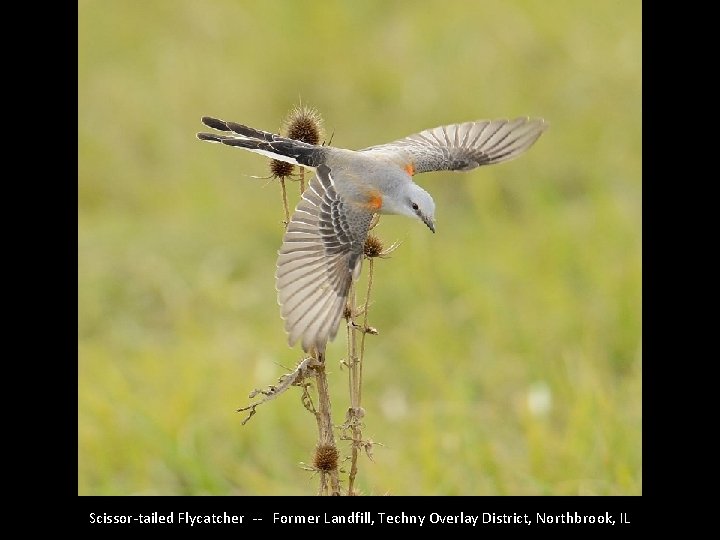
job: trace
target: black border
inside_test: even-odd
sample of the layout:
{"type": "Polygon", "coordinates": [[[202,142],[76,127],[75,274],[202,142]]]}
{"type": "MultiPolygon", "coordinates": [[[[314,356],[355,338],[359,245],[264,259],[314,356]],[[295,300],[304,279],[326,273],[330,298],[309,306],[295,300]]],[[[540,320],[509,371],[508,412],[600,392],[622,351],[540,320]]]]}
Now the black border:
{"type": "MultiPolygon", "coordinates": [[[[621,526],[570,523],[551,525],[479,524],[477,532],[502,531],[541,533],[547,528],[555,534],[563,529],[575,534],[591,529],[618,532],[622,529],[636,531],[647,523],[645,511],[647,496],[599,497],[410,497],[406,496],[342,498],[292,497],[117,497],[77,496],[77,457],[69,446],[67,467],[54,467],[54,495],[65,493],[76,498],[75,522],[81,529],[95,532],[148,530],[155,534],[163,530],[174,531],[185,528],[195,531],[230,532],[306,530],[311,533],[329,528],[332,532],[356,526],[363,532],[386,529],[399,531],[428,530],[433,534],[445,530],[453,532],[474,527],[465,525],[379,525],[377,516],[380,512],[428,516],[432,513],[479,515],[485,512],[497,514],[578,514],[582,515],[625,514],[630,522],[621,526]],[[243,524],[216,525],[146,524],[93,524],[90,515],[148,515],[154,512],[164,516],[185,511],[195,515],[227,514],[245,516],[243,524]],[[327,512],[343,515],[366,510],[373,512],[377,525],[276,525],[271,522],[275,512],[287,515],[323,515],[327,512]],[[257,516],[263,521],[251,521],[257,516]]],[[[20,316],[41,325],[46,338],[40,341],[45,346],[38,357],[51,396],[66,378],[72,377],[74,371],[62,360],[67,349],[70,359],[76,357],[77,309],[77,260],[77,191],[70,188],[70,176],[77,167],[77,153],[73,156],[73,134],[63,134],[69,142],[61,141],[53,148],[42,147],[42,158],[24,163],[43,167],[25,180],[28,197],[43,197],[39,207],[34,209],[33,216],[42,223],[43,235],[34,237],[29,259],[33,266],[26,275],[36,287],[20,316]],[[42,306],[42,315],[38,317],[38,306],[42,306]]],[[[67,81],[54,79],[43,69],[27,85],[38,89],[23,96],[27,105],[14,112],[20,116],[14,125],[28,127],[28,110],[41,122],[50,118],[56,127],[67,113],[67,125],[72,125],[72,113],[77,111],[77,76],[74,88],[68,78],[77,74],[76,37],[71,34],[78,26],[71,19],[72,11],[63,12],[58,5],[57,12],[48,16],[43,35],[46,40],[57,40],[52,54],[63,54],[63,42],[74,44],[67,47],[68,61],[67,81]],[[68,104],[61,102],[67,87],[68,104]]],[[[658,148],[661,134],[644,138],[644,149],[658,148]]],[[[655,214],[652,201],[644,206],[643,227],[655,214]]],[[[657,328],[659,321],[645,310],[644,328],[657,328]]],[[[653,492],[652,474],[644,474],[644,493],[653,492]]],[[[57,418],[56,404],[47,412],[47,401],[41,398],[38,407],[57,418]]],[[[655,393],[644,384],[643,407],[655,393]]],[[[647,446],[650,424],[644,423],[643,446],[647,446]]],[[[73,409],[71,405],[66,415],[72,428],[73,409]]],[[[643,171],[661,172],[650,167],[644,159],[643,171]]],[[[653,114],[643,105],[644,121],[653,114]]],[[[645,49],[649,29],[643,24],[645,49]]],[[[646,265],[650,254],[644,248],[643,257],[646,265]]],[[[643,68],[645,84],[651,83],[643,68]]],[[[663,92],[659,83],[653,90],[663,92]]],[[[74,388],[70,379],[65,388],[74,388]]],[[[644,467],[649,464],[644,453],[644,467]]],[[[661,196],[655,191],[651,199],[661,196]]],[[[653,246],[655,239],[644,245],[653,246]]]]}

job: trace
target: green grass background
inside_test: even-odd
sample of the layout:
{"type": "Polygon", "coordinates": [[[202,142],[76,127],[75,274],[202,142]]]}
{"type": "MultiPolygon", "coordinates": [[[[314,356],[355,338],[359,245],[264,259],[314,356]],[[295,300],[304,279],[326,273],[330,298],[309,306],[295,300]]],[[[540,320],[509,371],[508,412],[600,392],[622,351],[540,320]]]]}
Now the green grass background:
{"type": "MultiPolygon", "coordinates": [[[[262,407],[245,427],[235,409],[247,403],[250,390],[271,384],[302,356],[287,346],[275,296],[273,272],[282,232],[280,187],[266,179],[267,161],[260,156],[195,140],[202,114],[215,116],[274,131],[298,99],[321,110],[334,145],[355,148],[386,142],[435,125],[476,119],[528,115],[545,117],[552,126],[528,153],[515,161],[462,174],[434,173],[416,177],[437,202],[437,235],[415,220],[386,215],[377,231],[386,242],[403,241],[392,259],[377,261],[370,322],[381,334],[369,337],[364,378],[365,436],[377,442],[373,459],[360,461],[359,487],[363,494],[468,495],[637,495],[642,493],[641,223],[641,2],[637,0],[393,1],[80,0],[78,4],[78,283],[78,493],[84,495],[174,494],[181,495],[315,494],[318,479],[298,466],[311,460],[317,429],[296,388],[262,407]]],[[[344,334],[328,350],[335,421],[341,423],[347,404],[344,334]]]]}

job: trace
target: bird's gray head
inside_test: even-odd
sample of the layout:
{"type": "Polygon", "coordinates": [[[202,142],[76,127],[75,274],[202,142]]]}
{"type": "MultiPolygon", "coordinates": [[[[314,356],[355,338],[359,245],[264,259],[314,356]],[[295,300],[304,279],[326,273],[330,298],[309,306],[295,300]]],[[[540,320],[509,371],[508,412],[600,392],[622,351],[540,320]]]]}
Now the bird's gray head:
{"type": "Polygon", "coordinates": [[[429,193],[416,184],[412,183],[406,193],[407,197],[403,202],[404,206],[403,213],[411,217],[415,217],[419,219],[428,226],[433,233],[435,232],[435,221],[434,217],[435,209],[435,204],[429,193]]]}

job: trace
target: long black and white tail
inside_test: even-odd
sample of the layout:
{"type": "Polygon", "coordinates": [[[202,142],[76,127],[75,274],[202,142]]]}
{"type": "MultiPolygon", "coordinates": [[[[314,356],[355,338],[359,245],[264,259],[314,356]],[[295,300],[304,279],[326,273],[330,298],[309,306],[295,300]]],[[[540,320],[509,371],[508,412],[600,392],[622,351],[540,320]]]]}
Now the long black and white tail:
{"type": "Polygon", "coordinates": [[[220,131],[234,133],[230,135],[223,135],[203,132],[197,133],[197,138],[204,141],[223,144],[238,147],[282,161],[311,168],[315,168],[323,162],[323,147],[313,145],[249,127],[235,122],[229,122],[206,116],[201,119],[206,126],[220,131]]]}

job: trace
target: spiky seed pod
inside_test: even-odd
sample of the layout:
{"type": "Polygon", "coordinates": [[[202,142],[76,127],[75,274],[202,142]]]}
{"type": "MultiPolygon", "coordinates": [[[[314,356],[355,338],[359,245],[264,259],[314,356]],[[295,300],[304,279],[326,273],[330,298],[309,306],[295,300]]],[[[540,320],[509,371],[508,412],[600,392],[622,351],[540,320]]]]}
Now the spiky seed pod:
{"type": "Polygon", "coordinates": [[[289,138],[315,145],[320,144],[323,138],[322,118],[319,112],[314,108],[303,105],[295,106],[284,122],[284,131],[289,138]]]}
{"type": "Polygon", "coordinates": [[[383,251],[383,245],[381,240],[375,235],[369,234],[365,242],[364,247],[364,254],[370,258],[377,257],[381,255],[383,251]]]}
{"type": "MultiPolygon", "coordinates": [[[[320,144],[323,134],[321,114],[315,109],[302,104],[294,107],[283,122],[280,132],[283,136],[308,143],[313,144],[320,144]]],[[[272,177],[283,179],[290,177],[295,172],[295,167],[293,164],[273,159],[270,162],[270,169],[272,177]]]]}
{"type": "Polygon", "coordinates": [[[323,472],[329,472],[337,469],[339,453],[336,447],[328,444],[320,444],[316,449],[313,461],[313,463],[316,469],[323,472]]]}
{"type": "Polygon", "coordinates": [[[294,165],[283,161],[272,159],[270,162],[270,169],[272,177],[277,178],[288,178],[293,174],[294,170],[294,165]]]}

